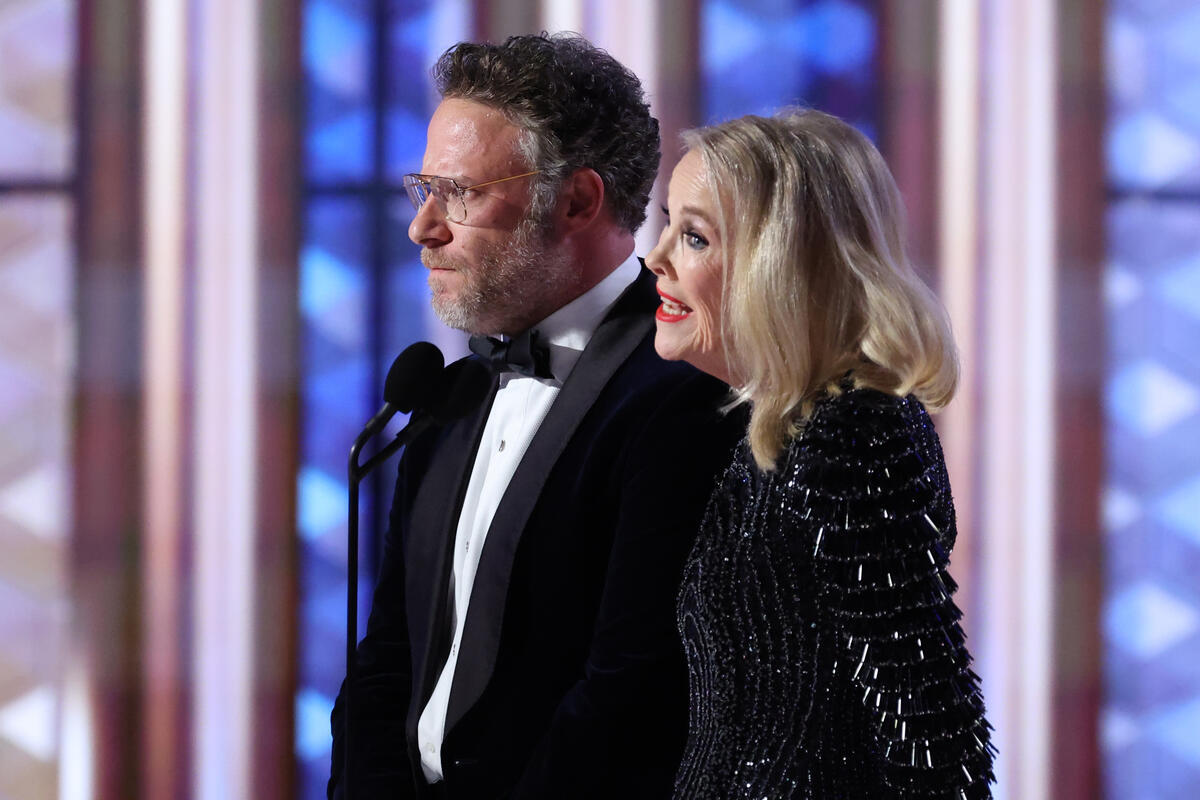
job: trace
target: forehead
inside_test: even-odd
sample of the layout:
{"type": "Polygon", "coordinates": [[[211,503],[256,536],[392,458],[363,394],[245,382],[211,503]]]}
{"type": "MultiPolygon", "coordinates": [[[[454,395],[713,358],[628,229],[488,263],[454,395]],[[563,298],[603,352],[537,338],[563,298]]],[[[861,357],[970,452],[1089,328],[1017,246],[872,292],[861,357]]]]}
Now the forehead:
{"type": "Polygon", "coordinates": [[[519,148],[520,129],[513,125],[497,110],[477,102],[449,97],[439,104],[429,123],[427,143],[422,171],[427,173],[481,180],[489,179],[509,168],[521,167],[525,164],[519,148]]]}
{"type": "Polygon", "coordinates": [[[672,199],[681,204],[701,206],[707,208],[713,206],[708,179],[708,172],[703,160],[697,151],[692,150],[685,153],[674,169],[669,185],[669,193],[672,199]]]}

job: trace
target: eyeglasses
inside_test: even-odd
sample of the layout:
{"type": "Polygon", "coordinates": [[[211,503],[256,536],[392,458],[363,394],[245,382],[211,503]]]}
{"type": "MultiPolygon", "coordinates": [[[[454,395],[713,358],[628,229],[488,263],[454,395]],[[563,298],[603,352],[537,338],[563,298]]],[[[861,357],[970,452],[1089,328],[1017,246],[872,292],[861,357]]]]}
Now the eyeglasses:
{"type": "Polygon", "coordinates": [[[465,222],[467,215],[466,193],[483,187],[538,174],[540,169],[529,172],[466,186],[461,185],[451,178],[441,176],[421,174],[408,174],[403,176],[403,185],[414,208],[419,212],[431,195],[436,200],[440,209],[450,221],[457,223],[465,222]]]}

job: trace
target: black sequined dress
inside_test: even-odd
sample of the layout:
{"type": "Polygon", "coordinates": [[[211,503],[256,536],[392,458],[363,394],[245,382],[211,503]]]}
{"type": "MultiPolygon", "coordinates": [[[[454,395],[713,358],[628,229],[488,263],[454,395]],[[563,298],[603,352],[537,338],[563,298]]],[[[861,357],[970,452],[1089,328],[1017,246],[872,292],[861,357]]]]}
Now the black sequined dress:
{"type": "Polygon", "coordinates": [[[928,415],[918,401],[859,388],[821,400],[805,429],[791,444],[773,473],[758,471],[745,442],[712,499],[679,593],[678,618],[690,670],[691,712],[689,739],[674,791],[679,800],[707,798],[989,798],[993,755],[978,678],[971,669],[946,567],[956,530],[952,500],[940,445],[928,415]]]}

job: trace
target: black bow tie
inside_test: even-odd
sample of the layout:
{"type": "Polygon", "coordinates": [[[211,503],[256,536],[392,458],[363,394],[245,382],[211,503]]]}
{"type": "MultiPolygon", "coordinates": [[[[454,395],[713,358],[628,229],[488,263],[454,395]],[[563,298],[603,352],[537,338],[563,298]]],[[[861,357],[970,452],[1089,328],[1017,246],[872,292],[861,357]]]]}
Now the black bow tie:
{"type": "Polygon", "coordinates": [[[550,379],[554,377],[550,369],[550,355],[549,344],[536,330],[530,329],[507,341],[501,341],[494,338],[480,335],[470,337],[469,349],[489,362],[495,373],[514,372],[527,377],[550,379]]]}

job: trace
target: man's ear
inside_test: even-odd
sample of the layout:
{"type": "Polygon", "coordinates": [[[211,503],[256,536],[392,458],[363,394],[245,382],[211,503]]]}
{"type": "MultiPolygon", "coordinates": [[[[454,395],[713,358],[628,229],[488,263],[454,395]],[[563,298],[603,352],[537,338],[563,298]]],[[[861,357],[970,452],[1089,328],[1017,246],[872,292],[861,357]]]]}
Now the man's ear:
{"type": "Polygon", "coordinates": [[[561,224],[567,232],[573,232],[588,227],[603,211],[605,196],[603,180],[595,170],[586,167],[577,169],[564,184],[559,200],[558,210],[561,224]]]}

